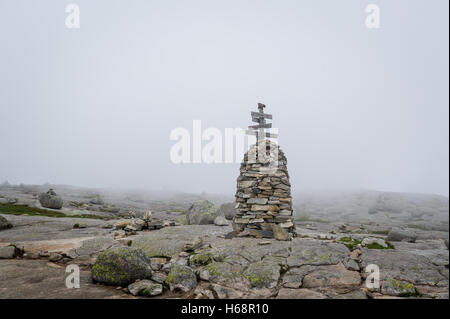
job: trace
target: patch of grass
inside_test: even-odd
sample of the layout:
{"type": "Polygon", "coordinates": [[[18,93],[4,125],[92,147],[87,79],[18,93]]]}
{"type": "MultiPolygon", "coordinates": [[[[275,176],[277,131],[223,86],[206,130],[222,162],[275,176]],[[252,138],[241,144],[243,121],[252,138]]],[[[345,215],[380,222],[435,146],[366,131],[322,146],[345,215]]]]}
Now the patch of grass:
{"type": "Polygon", "coordinates": [[[67,215],[61,212],[53,211],[48,210],[34,207],[30,207],[26,205],[1,204],[0,205],[0,213],[3,214],[17,215],[40,216],[62,218],[81,218],[96,219],[109,220],[114,218],[104,216],[100,216],[91,214],[85,214],[67,215]]]}
{"type": "Polygon", "coordinates": [[[377,243],[374,243],[376,242],[370,244],[366,246],[369,249],[395,249],[395,248],[390,242],[386,241],[385,241],[388,247],[385,247],[377,243]]]}
{"type": "Polygon", "coordinates": [[[350,237],[342,237],[342,238],[338,240],[343,243],[348,249],[352,250],[356,248],[358,244],[361,244],[361,241],[356,239],[354,239],[350,237]]]}

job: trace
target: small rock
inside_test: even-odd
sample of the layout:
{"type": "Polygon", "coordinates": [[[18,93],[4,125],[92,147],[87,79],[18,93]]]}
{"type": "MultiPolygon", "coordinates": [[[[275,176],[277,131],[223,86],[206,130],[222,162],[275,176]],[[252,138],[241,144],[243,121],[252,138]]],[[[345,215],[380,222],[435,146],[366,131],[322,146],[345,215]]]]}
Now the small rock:
{"type": "Polygon", "coordinates": [[[126,235],[128,236],[135,235],[137,231],[137,229],[133,226],[131,225],[127,225],[124,229],[126,235]]]}
{"type": "Polygon", "coordinates": [[[131,225],[131,220],[121,220],[123,221],[119,221],[114,224],[115,229],[124,229],[126,226],[131,225]]]}
{"type": "Polygon", "coordinates": [[[161,284],[163,284],[167,278],[167,274],[166,274],[162,272],[154,272],[152,275],[151,280],[161,284]]]}
{"type": "Polygon", "coordinates": [[[274,224],[273,226],[273,230],[274,238],[281,241],[287,241],[291,239],[290,236],[290,234],[287,228],[284,228],[282,227],[278,224],[274,224]]]}
{"type": "Polygon", "coordinates": [[[126,237],[126,232],[124,230],[121,230],[114,232],[114,238],[117,239],[123,238],[126,237]]]}
{"type": "Polygon", "coordinates": [[[361,250],[360,249],[356,249],[352,251],[351,250],[350,257],[352,259],[358,259],[361,254],[361,250]]]}
{"type": "Polygon", "coordinates": [[[0,216],[0,230],[12,228],[13,226],[7,219],[2,216],[0,216]]]}
{"type": "Polygon", "coordinates": [[[217,295],[219,299],[237,299],[242,297],[243,293],[234,289],[223,286],[216,284],[212,284],[211,288],[217,295]]]}
{"type": "Polygon", "coordinates": [[[199,286],[198,285],[194,292],[195,298],[198,299],[215,299],[214,295],[213,294],[209,289],[205,289],[199,286]]]}
{"type": "Polygon", "coordinates": [[[212,203],[206,200],[202,200],[191,205],[186,214],[186,220],[188,225],[199,225],[210,224],[214,223],[215,218],[218,216],[218,208],[212,203]]]}
{"type": "Polygon", "coordinates": [[[39,257],[44,257],[42,258],[50,257],[50,253],[47,251],[40,251],[39,253],[39,257]]]}
{"type": "Polygon", "coordinates": [[[128,290],[132,295],[136,296],[140,295],[141,296],[153,296],[157,295],[162,294],[163,288],[161,284],[152,282],[153,281],[147,280],[138,280],[128,286],[128,290]]]}
{"type": "Polygon", "coordinates": [[[152,270],[158,271],[159,270],[163,267],[161,266],[166,263],[166,259],[164,258],[151,258],[150,261],[150,263],[152,270]]]}
{"type": "Polygon", "coordinates": [[[197,280],[196,276],[194,272],[190,267],[181,265],[173,265],[171,268],[169,273],[165,282],[169,287],[170,291],[179,290],[184,291],[182,292],[187,292],[195,288],[197,284],[197,280]]]}
{"type": "MultiPolygon", "coordinates": [[[[136,218],[132,220],[132,227],[133,227],[135,231],[141,231],[143,229],[147,228],[147,222],[141,219],[137,218],[136,218]]],[[[125,231],[127,231],[127,230],[128,225],[126,228],[125,226],[125,231]]]]}
{"type": "Polygon", "coordinates": [[[360,268],[357,262],[353,259],[349,259],[344,261],[344,264],[347,269],[355,271],[359,271],[360,269],[360,268]]]}
{"type": "Polygon", "coordinates": [[[229,224],[229,222],[224,218],[226,217],[221,216],[217,216],[214,221],[214,224],[217,226],[228,226],[229,224]]]}
{"type": "Polygon", "coordinates": [[[229,203],[222,204],[219,208],[219,210],[218,214],[225,217],[228,220],[232,220],[236,212],[235,208],[236,204],[233,202],[229,203]]]}
{"type": "Polygon", "coordinates": [[[187,251],[192,251],[196,249],[201,247],[203,243],[203,241],[201,237],[196,237],[190,242],[185,244],[184,246],[184,250],[187,251]]]}
{"type": "Polygon", "coordinates": [[[42,206],[46,208],[57,209],[61,209],[63,205],[63,201],[61,197],[57,196],[53,189],[48,189],[47,193],[43,193],[39,195],[39,201],[42,206]]]}
{"type": "Polygon", "coordinates": [[[51,253],[49,259],[49,261],[54,262],[56,262],[62,259],[63,258],[60,254],[56,253],[51,253]]]}
{"type": "Polygon", "coordinates": [[[73,225],[73,229],[78,229],[87,228],[87,227],[86,223],[77,223],[73,225]]]}

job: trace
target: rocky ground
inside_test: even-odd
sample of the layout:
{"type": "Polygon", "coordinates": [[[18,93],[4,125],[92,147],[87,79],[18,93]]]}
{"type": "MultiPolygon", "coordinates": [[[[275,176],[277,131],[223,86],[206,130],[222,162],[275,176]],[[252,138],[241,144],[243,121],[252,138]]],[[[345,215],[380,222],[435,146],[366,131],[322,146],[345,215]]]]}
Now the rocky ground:
{"type": "MultiPolygon", "coordinates": [[[[98,213],[101,219],[74,217],[66,197],[54,187],[56,191],[64,200],[62,211],[67,213],[67,217],[50,217],[18,214],[0,213],[0,260],[0,298],[296,298],[448,298],[449,283],[448,218],[448,199],[447,204],[447,223],[439,210],[426,225],[427,215],[421,215],[420,224],[428,227],[412,227],[397,222],[387,223],[381,218],[377,221],[373,216],[395,214],[404,218],[409,214],[385,198],[382,207],[378,195],[374,197],[380,210],[363,218],[342,219],[342,212],[338,212],[339,220],[333,220],[329,214],[315,215],[309,211],[307,219],[305,212],[308,207],[318,206],[312,201],[302,207],[304,215],[296,221],[296,237],[289,241],[277,241],[273,239],[242,237],[227,239],[231,226],[222,220],[219,226],[213,224],[215,215],[229,217],[229,205],[220,213],[208,211],[205,219],[192,218],[193,212],[198,213],[204,205],[198,205],[195,209],[174,211],[171,207],[189,207],[184,199],[178,203],[173,198],[167,206],[155,208],[148,204],[136,203],[153,210],[152,216],[144,217],[145,207],[132,218],[123,218],[130,205],[122,206],[117,202],[107,200],[105,195],[78,198],[85,213],[98,213]],[[76,264],[81,268],[79,289],[66,289],[66,266],[76,264]],[[366,279],[373,264],[380,269],[380,288],[367,288],[366,279]],[[187,220],[205,220],[206,225],[182,225],[183,218],[187,220]],[[114,206],[119,212],[103,212],[99,207],[114,206]],[[89,198],[101,199],[101,204],[91,204],[89,198]]],[[[21,191],[0,188],[0,203],[26,204],[42,208],[36,201],[36,190],[23,192],[24,185],[21,191]]]]}

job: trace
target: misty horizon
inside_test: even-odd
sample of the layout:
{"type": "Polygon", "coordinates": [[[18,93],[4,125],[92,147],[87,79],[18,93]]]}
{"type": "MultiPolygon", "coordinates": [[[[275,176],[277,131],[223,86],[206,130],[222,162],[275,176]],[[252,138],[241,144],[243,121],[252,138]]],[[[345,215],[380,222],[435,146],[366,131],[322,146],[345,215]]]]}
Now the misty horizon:
{"type": "Polygon", "coordinates": [[[240,164],[173,164],[170,159],[170,151],[175,142],[168,139],[172,130],[181,127],[192,131],[193,120],[201,120],[203,128],[247,128],[251,123],[250,111],[257,111],[257,102],[266,104],[266,112],[273,115],[271,122],[279,132],[279,145],[286,155],[293,195],[302,191],[328,190],[370,190],[407,193],[425,193],[449,196],[448,1],[400,1],[380,3],[381,29],[371,30],[364,25],[366,3],[323,1],[283,1],[274,8],[271,1],[231,1],[219,3],[198,0],[187,3],[180,1],[154,2],[136,1],[140,5],[101,1],[80,1],[81,29],[71,30],[65,27],[65,4],[54,0],[41,3],[18,1],[0,3],[0,34],[3,40],[0,56],[0,146],[0,183],[6,180],[13,184],[55,184],[97,188],[180,191],[188,193],[235,194],[240,164]]]}

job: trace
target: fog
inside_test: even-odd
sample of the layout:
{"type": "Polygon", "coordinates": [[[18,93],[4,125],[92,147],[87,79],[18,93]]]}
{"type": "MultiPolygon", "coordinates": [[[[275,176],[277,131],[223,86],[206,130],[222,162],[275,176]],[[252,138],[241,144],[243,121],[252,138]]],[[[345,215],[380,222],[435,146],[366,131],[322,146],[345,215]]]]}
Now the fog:
{"type": "Polygon", "coordinates": [[[257,111],[257,102],[267,104],[265,112],[273,114],[272,122],[280,134],[279,143],[286,155],[293,191],[331,189],[370,189],[388,191],[449,194],[449,83],[448,0],[345,1],[190,0],[74,1],[80,8],[80,29],[66,29],[65,1],[42,1],[0,0],[0,182],[41,184],[45,182],[83,186],[234,194],[240,164],[173,164],[170,158],[170,151],[175,142],[168,139],[173,128],[183,127],[191,131],[193,120],[201,120],[203,128],[213,127],[221,129],[251,126],[250,111],[257,111]],[[373,2],[379,5],[381,29],[366,28],[366,5],[373,2]]]}

